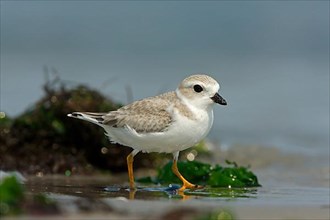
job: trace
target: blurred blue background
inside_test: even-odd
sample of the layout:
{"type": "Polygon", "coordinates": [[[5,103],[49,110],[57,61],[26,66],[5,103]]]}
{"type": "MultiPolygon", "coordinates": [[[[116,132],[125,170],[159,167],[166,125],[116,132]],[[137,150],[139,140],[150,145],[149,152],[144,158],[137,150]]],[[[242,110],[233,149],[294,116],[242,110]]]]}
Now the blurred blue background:
{"type": "Polygon", "coordinates": [[[42,86],[45,81],[43,66],[56,68],[60,78],[73,84],[83,83],[100,90],[107,96],[123,103],[127,103],[127,87],[131,88],[134,100],[175,89],[179,82],[188,75],[201,72],[210,74],[220,82],[221,86],[220,94],[226,99],[229,105],[225,107],[215,106],[215,123],[209,138],[228,146],[236,143],[259,144],[277,147],[284,151],[303,152],[310,155],[329,155],[329,1],[225,1],[193,2],[105,1],[1,1],[1,110],[12,116],[19,115],[43,95],[42,86]]]}

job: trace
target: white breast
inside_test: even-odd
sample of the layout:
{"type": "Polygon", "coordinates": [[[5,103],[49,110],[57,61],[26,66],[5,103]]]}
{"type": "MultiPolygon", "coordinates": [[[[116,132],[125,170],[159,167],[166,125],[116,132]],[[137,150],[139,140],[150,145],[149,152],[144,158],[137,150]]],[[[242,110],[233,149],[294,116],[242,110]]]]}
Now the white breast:
{"type": "Polygon", "coordinates": [[[133,129],[129,127],[121,128],[116,128],[105,126],[104,127],[111,141],[145,152],[160,152],[171,153],[183,150],[193,146],[205,138],[213,124],[213,111],[211,107],[208,111],[195,109],[192,110],[196,118],[190,119],[182,115],[175,109],[172,111],[173,115],[174,121],[167,130],[163,132],[147,133],[138,133],[133,129]]]}

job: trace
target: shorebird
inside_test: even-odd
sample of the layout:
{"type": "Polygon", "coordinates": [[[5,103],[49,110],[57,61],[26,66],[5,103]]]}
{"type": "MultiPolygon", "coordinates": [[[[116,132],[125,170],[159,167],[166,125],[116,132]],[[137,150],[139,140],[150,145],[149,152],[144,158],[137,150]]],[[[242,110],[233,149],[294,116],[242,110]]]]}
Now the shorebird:
{"type": "Polygon", "coordinates": [[[133,164],[134,156],[140,152],[144,152],[173,153],[173,158],[172,171],[183,183],[179,191],[190,189],[200,188],[200,186],[191,183],[184,178],[180,173],[177,166],[179,152],[195,145],[207,136],[213,124],[213,107],[215,103],[222,105],[227,105],[227,101],[219,95],[218,91],[220,87],[217,81],[208,75],[200,74],[189,76],[182,81],[176,90],[159,95],[143,99],[122,107],[116,110],[105,113],[83,112],[73,112],[67,116],[91,122],[100,126],[104,129],[111,142],[131,147],[133,150],[127,157],[127,161],[130,189],[135,189],[133,170],[133,164]]]}

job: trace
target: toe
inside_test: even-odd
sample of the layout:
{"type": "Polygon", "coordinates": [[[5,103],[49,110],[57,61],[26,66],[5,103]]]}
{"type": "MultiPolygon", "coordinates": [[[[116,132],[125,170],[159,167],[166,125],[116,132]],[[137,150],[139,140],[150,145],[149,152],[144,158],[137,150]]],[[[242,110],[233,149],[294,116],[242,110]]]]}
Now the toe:
{"type": "Polygon", "coordinates": [[[202,189],[206,187],[202,185],[195,185],[195,189],[202,189]]]}
{"type": "Polygon", "coordinates": [[[201,189],[205,187],[206,186],[191,184],[185,184],[178,190],[180,191],[184,191],[186,189],[201,189]]]}

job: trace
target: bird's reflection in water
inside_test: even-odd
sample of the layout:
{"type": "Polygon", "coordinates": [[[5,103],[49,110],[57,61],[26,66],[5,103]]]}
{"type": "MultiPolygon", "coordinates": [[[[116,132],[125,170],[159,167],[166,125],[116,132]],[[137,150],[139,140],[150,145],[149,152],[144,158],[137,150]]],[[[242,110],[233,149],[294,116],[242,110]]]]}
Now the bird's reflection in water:
{"type": "Polygon", "coordinates": [[[183,191],[179,191],[180,185],[171,184],[167,187],[138,187],[135,189],[129,189],[129,187],[125,188],[110,186],[105,188],[105,191],[110,193],[114,193],[120,195],[119,197],[124,197],[130,200],[139,199],[151,199],[168,198],[172,199],[185,200],[190,198],[192,196],[186,195],[183,191]]]}
{"type": "Polygon", "coordinates": [[[228,188],[224,187],[220,188],[205,187],[200,189],[180,191],[180,186],[172,184],[167,187],[156,186],[154,187],[143,187],[139,186],[134,190],[130,190],[129,187],[106,187],[106,196],[117,197],[133,200],[135,199],[148,200],[170,199],[183,200],[198,198],[221,198],[225,199],[244,198],[258,198],[258,188],[254,187],[246,188],[228,188]]]}

